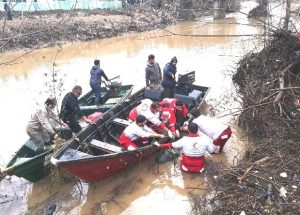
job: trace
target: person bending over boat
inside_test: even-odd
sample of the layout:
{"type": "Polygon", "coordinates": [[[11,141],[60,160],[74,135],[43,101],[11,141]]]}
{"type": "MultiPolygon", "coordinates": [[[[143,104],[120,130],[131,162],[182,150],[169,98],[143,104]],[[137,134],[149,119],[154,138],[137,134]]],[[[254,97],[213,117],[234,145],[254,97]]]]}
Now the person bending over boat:
{"type": "Polygon", "coordinates": [[[72,92],[67,93],[64,97],[62,102],[60,114],[60,118],[64,120],[63,121],[67,123],[72,131],[72,132],[77,133],[82,129],[78,121],[78,117],[88,123],[92,123],[92,120],[88,119],[83,113],[80,109],[78,101],[78,99],[82,93],[82,87],[78,85],[76,85],[72,90],[72,92]]]}
{"type": "Polygon", "coordinates": [[[120,136],[119,141],[121,145],[125,148],[130,151],[133,150],[138,149],[139,146],[144,146],[149,143],[149,139],[150,137],[155,138],[164,138],[165,136],[161,134],[159,134],[153,131],[153,130],[146,126],[147,121],[146,117],[142,115],[138,115],[135,122],[131,123],[128,127],[127,126],[120,136]]]}
{"type": "Polygon", "coordinates": [[[157,142],[153,143],[157,146],[163,148],[182,148],[182,158],[180,164],[181,168],[183,172],[192,173],[199,173],[203,172],[205,165],[205,152],[207,151],[210,153],[216,152],[214,151],[218,149],[214,144],[213,146],[211,139],[204,135],[200,135],[196,132],[198,132],[198,128],[197,124],[191,122],[188,126],[188,135],[180,139],[175,142],[170,143],[160,144],[157,142]]]}
{"type": "Polygon", "coordinates": [[[57,115],[53,112],[54,109],[57,104],[57,102],[55,98],[49,98],[44,102],[44,107],[38,108],[36,112],[35,113],[31,115],[31,118],[27,125],[27,126],[26,130],[31,139],[36,146],[36,151],[41,151],[44,149],[44,145],[46,144],[50,144],[51,139],[57,139],[60,137],[59,136],[52,127],[49,120],[53,120],[60,124],[64,127],[69,127],[62,121],[64,120],[59,119],[57,115]]]}
{"type": "Polygon", "coordinates": [[[175,88],[177,83],[176,81],[176,77],[177,67],[176,69],[177,62],[178,62],[176,57],[173,57],[170,62],[166,64],[164,68],[163,73],[162,85],[164,89],[163,96],[165,98],[173,98],[175,93],[175,88]]]}
{"type": "Polygon", "coordinates": [[[107,82],[109,81],[106,75],[103,70],[103,69],[100,68],[100,60],[95,60],[94,62],[94,66],[91,68],[90,73],[90,85],[95,95],[95,105],[99,106],[101,102],[102,104],[101,92],[101,88],[102,76],[107,82]]]}
{"type": "Polygon", "coordinates": [[[155,131],[158,132],[161,130],[167,132],[169,137],[173,139],[173,135],[171,131],[166,127],[164,123],[162,123],[159,119],[159,107],[158,103],[154,102],[149,99],[145,99],[141,101],[141,104],[131,110],[128,117],[131,122],[134,122],[137,118],[138,115],[142,115],[145,116],[148,122],[147,125],[155,131]]]}
{"type": "Polygon", "coordinates": [[[216,153],[221,153],[225,144],[231,136],[232,134],[231,128],[228,125],[224,124],[217,119],[202,115],[199,116],[192,121],[198,125],[198,127],[199,131],[203,133],[209,137],[213,140],[213,144],[217,146],[219,148],[216,153]]]}
{"type": "MultiPolygon", "coordinates": [[[[174,113],[176,119],[174,123],[176,123],[176,128],[177,130],[181,130],[183,125],[187,125],[188,123],[189,116],[187,107],[186,106],[181,100],[170,98],[164,98],[159,104],[161,108],[166,108],[174,113]]],[[[170,115],[173,116],[173,115],[174,114],[170,115]]]]}
{"type": "Polygon", "coordinates": [[[173,136],[177,138],[181,137],[180,136],[180,132],[179,131],[181,127],[176,123],[176,117],[174,113],[170,107],[162,107],[164,108],[160,108],[160,119],[162,123],[164,123],[167,128],[171,131],[173,136]]]}

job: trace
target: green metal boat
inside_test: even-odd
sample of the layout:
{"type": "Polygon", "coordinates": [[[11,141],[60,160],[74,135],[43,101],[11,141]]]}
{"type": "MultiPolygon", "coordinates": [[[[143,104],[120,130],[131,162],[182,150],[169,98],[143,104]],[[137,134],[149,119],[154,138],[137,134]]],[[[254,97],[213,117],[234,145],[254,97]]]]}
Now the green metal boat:
{"type": "Polygon", "coordinates": [[[46,155],[50,156],[53,152],[54,145],[49,146],[41,152],[35,152],[35,146],[31,140],[29,139],[15,154],[9,162],[4,169],[1,170],[1,174],[15,175],[19,177],[22,177],[32,182],[38,181],[46,175],[48,175],[50,171],[50,166],[46,164],[46,160],[49,160],[46,155]]]}

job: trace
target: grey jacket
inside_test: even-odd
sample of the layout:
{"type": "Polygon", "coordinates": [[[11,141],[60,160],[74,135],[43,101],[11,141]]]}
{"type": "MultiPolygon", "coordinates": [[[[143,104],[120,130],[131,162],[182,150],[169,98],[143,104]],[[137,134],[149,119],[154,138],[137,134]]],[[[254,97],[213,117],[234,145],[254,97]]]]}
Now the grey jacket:
{"type": "Polygon", "coordinates": [[[58,122],[59,123],[60,121],[57,115],[51,110],[45,106],[46,107],[39,108],[35,113],[31,115],[31,118],[27,125],[27,131],[39,131],[46,130],[49,134],[53,135],[55,132],[52,127],[49,121],[49,119],[52,119],[58,122]]]}
{"type": "Polygon", "coordinates": [[[162,79],[162,75],[160,67],[158,63],[154,63],[154,65],[148,64],[147,65],[145,69],[146,86],[150,87],[150,83],[155,84],[160,84],[160,83],[162,79]]]}

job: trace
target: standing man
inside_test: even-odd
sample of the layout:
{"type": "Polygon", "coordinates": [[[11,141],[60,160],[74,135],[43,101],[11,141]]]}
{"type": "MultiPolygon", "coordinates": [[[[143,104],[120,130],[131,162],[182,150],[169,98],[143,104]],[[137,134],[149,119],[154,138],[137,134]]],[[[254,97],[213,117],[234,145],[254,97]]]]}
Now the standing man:
{"type": "Polygon", "coordinates": [[[230,127],[229,126],[222,123],[220,121],[215,118],[208,117],[208,116],[201,115],[192,121],[198,125],[199,132],[200,131],[209,137],[213,140],[213,144],[217,146],[219,148],[218,153],[222,152],[223,148],[225,144],[231,136],[232,132],[230,127]]]}
{"type": "Polygon", "coordinates": [[[44,145],[48,143],[49,144],[52,138],[53,139],[58,139],[59,137],[52,127],[49,120],[51,119],[64,126],[64,128],[68,126],[61,120],[58,117],[53,111],[55,107],[57,104],[57,102],[55,98],[49,98],[44,102],[44,107],[40,108],[39,107],[35,113],[31,115],[31,118],[27,125],[26,131],[30,138],[32,140],[36,147],[36,151],[41,151],[44,149],[44,145]]]}
{"type": "Polygon", "coordinates": [[[144,146],[149,142],[149,138],[151,137],[156,138],[164,138],[165,136],[161,134],[159,134],[153,131],[153,130],[146,126],[147,121],[146,117],[142,115],[138,115],[135,122],[134,122],[127,127],[125,129],[120,136],[119,140],[120,144],[124,147],[129,151],[138,149],[138,146],[144,146]]]}
{"type": "Polygon", "coordinates": [[[162,90],[161,82],[162,78],[161,69],[158,63],[155,62],[155,56],[152,54],[151,53],[148,57],[148,62],[146,67],[145,70],[146,86],[151,89],[156,90],[162,90]]]}
{"type": "Polygon", "coordinates": [[[4,3],[5,1],[4,6],[4,7],[6,18],[6,20],[12,20],[11,8],[10,7],[7,3],[7,0],[3,0],[4,3]]]}
{"type": "Polygon", "coordinates": [[[189,173],[199,173],[203,172],[205,165],[205,152],[207,151],[211,153],[215,152],[216,148],[211,142],[209,138],[204,135],[199,136],[198,131],[198,126],[194,123],[190,123],[188,126],[188,130],[189,134],[186,136],[173,143],[159,144],[156,141],[154,144],[162,148],[182,148],[182,159],[180,164],[182,171],[189,173]]]}
{"type": "Polygon", "coordinates": [[[95,60],[94,63],[94,65],[90,71],[90,85],[96,97],[95,98],[95,105],[99,106],[102,101],[101,94],[101,86],[102,76],[107,82],[108,80],[108,79],[106,75],[102,69],[100,67],[100,60],[95,60]]]}
{"type": "Polygon", "coordinates": [[[78,121],[78,117],[82,119],[86,122],[88,123],[92,123],[92,120],[88,119],[82,112],[79,107],[78,99],[82,93],[82,87],[78,85],[76,85],[72,90],[72,92],[67,93],[63,99],[61,107],[60,116],[61,119],[68,124],[73,133],[77,133],[82,129],[78,121]]]}
{"type": "Polygon", "coordinates": [[[166,98],[173,98],[175,93],[176,81],[175,77],[176,79],[177,66],[176,68],[177,62],[178,62],[176,57],[173,57],[170,62],[165,65],[163,72],[163,76],[162,85],[164,89],[163,97],[166,98]]]}

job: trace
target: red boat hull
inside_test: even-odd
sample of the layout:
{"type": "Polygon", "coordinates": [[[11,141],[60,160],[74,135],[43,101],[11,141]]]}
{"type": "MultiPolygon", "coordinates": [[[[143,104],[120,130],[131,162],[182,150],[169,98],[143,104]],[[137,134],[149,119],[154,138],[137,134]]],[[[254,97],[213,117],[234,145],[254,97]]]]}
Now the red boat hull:
{"type": "Polygon", "coordinates": [[[88,182],[92,182],[101,180],[109,177],[119,173],[127,168],[127,167],[135,165],[139,163],[148,158],[160,150],[156,147],[148,146],[146,149],[133,152],[124,152],[116,154],[112,154],[100,156],[94,158],[63,163],[60,166],[65,170],[74,176],[84,181],[88,182]]]}

